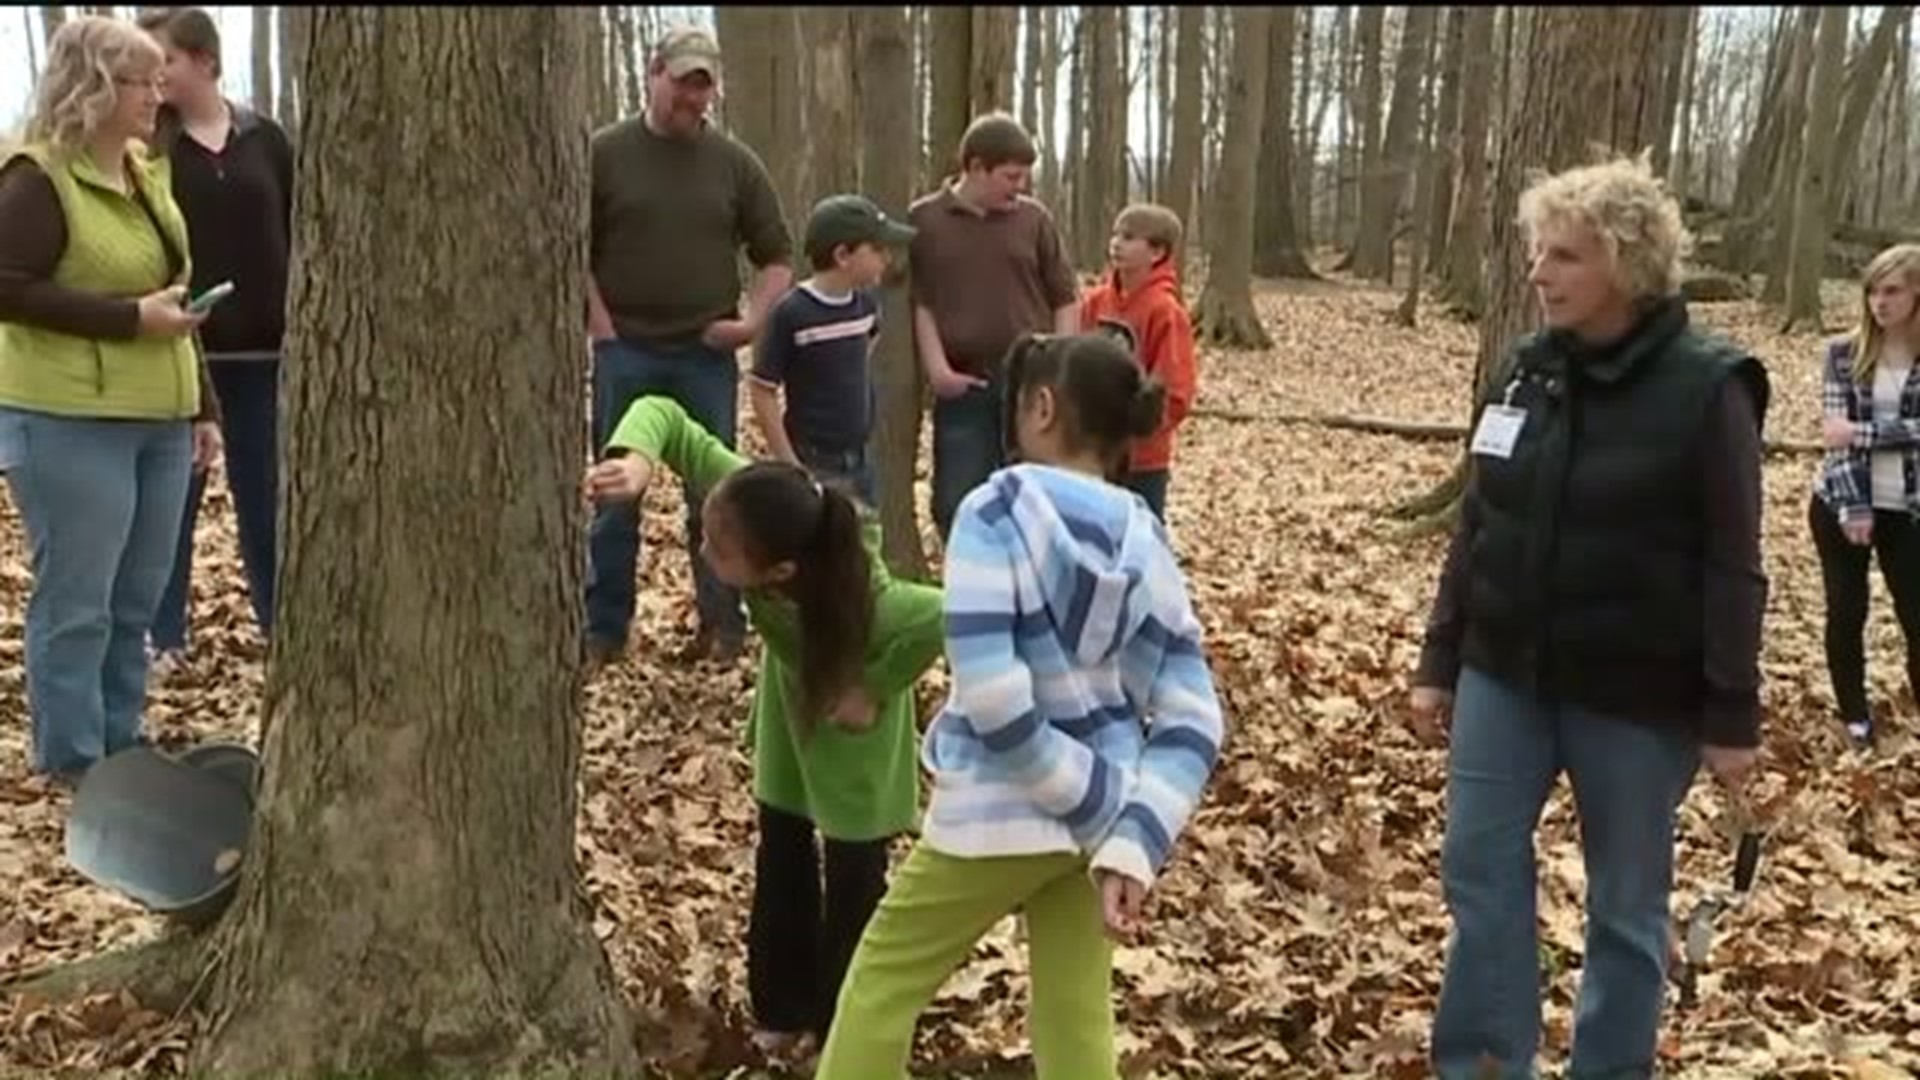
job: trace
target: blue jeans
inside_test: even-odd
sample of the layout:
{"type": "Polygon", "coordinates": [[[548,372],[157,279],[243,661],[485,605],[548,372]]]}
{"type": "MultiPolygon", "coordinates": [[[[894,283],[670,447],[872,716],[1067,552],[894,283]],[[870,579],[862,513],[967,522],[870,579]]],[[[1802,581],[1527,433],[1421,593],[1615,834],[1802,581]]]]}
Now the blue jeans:
{"type": "Polygon", "coordinates": [[[1569,1077],[1651,1077],[1664,995],[1676,811],[1697,769],[1700,754],[1694,737],[1571,706],[1546,704],[1469,668],[1459,677],[1453,713],[1441,874],[1453,929],[1433,1032],[1432,1059],[1439,1078],[1533,1077],[1541,1024],[1534,830],[1560,772],[1569,774],[1576,804],[1587,880],[1585,941],[1569,1077]]]}
{"type": "Polygon", "coordinates": [[[1124,486],[1141,496],[1155,516],[1165,522],[1165,506],[1169,484],[1170,472],[1165,468],[1151,471],[1130,471],[1125,478],[1124,486]]]}
{"type": "Polygon", "coordinates": [[[77,771],[139,742],[147,672],[146,637],[171,567],[192,463],[190,424],[185,421],[128,421],[75,419],[0,407],[0,459],[25,526],[34,581],[25,619],[25,661],[35,769],[45,772],[77,771]]]}
{"type": "Polygon", "coordinates": [[[950,399],[936,397],[933,408],[932,457],[932,512],[936,526],[945,544],[958,506],[965,497],[1005,463],[1006,453],[1003,432],[1004,385],[997,373],[986,387],[972,387],[959,397],[950,399]]]}
{"type": "Polygon", "coordinates": [[[870,507],[875,506],[875,473],[865,447],[850,451],[832,451],[800,441],[793,441],[793,448],[802,463],[821,481],[830,481],[848,486],[870,507]]]}
{"type": "MultiPolygon", "coordinates": [[[[603,448],[634,400],[656,394],[674,399],[699,423],[731,449],[735,445],[739,372],[735,356],[696,344],[667,348],[616,339],[594,343],[592,406],[595,454],[603,448]]],[[[625,646],[635,607],[635,570],[642,547],[636,505],[604,506],[595,512],[589,530],[589,567],[586,591],[586,621],[589,638],[611,645],[625,646]]],[[[697,604],[702,627],[732,641],[745,638],[745,618],[737,591],[716,581],[699,553],[702,538],[700,506],[704,493],[682,484],[687,510],[688,553],[693,565],[697,604]]]]}
{"type": "MultiPolygon", "coordinates": [[[[278,464],[278,394],[280,361],[213,360],[209,364],[210,375],[222,408],[225,467],[236,520],[240,553],[255,619],[263,635],[270,635],[273,622],[278,464]]],[[[172,573],[155,618],[152,633],[153,645],[160,649],[178,649],[187,646],[194,534],[207,480],[206,472],[194,471],[190,484],[172,573]]]]}

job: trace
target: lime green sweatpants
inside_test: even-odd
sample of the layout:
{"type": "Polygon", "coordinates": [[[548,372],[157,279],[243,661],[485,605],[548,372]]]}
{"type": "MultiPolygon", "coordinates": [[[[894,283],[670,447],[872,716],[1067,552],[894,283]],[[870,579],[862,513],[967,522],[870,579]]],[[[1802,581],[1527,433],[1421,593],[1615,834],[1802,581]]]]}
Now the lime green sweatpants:
{"type": "Polygon", "coordinates": [[[839,997],[835,1017],[816,1072],[815,1080],[897,1080],[905,1076],[917,1020],[953,972],[967,959],[976,943],[1003,917],[1018,910],[1025,913],[1032,989],[1029,1028],[1038,1080],[1114,1080],[1117,1076],[1111,984],[1112,953],[1085,858],[1077,853],[971,859],[944,855],[920,843],[901,865],[859,943],[839,997]]]}

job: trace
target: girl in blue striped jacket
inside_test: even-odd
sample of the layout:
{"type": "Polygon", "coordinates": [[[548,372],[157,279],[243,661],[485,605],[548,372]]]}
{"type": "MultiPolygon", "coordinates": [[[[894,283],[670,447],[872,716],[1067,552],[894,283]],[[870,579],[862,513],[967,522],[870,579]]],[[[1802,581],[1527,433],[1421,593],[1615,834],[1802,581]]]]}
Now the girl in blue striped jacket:
{"type": "Polygon", "coordinates": [[[1030,1033],[1039,1080],[1103,1080],[1117,1076],[1111,984],[1111,938],[1129,939],[1140,930],[1145,896],[1212,774],[1223,736],[1222,718],[1186,586],[1159,522],[1139,496],[1105,481],[1124,462],[1131,440],[1157,430],[1165,397],[1122,346],[1101,335],[1024,337],[1009,353],[1005,374],[1009,430],[1022,463],[999,470],[962,501],[946,552],[944,607],[953,695],[927,732],[922,755],[934,783],[920,841],[899,870],[855,953],[817,1073],[818,1080],[893,1080],[904,1075],[917,1017],[985,933],[1010,912],[1025,915],[1032,977],[1030,1033]]]}

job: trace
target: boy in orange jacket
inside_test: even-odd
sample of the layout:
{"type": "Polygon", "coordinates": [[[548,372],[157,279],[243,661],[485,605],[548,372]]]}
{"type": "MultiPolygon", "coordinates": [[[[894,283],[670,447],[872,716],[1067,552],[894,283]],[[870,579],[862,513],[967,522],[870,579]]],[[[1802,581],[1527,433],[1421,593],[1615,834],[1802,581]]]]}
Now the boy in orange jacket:
{"type": "Polygon", "coordinates": [[[1135,442],[1124,484],[1142,496],[1155,515],[1163,520],[1175,431],[1190,412],[1196,392],[1197,374],[1193,329],[1180,292],[1174,257],[1180,247],[1183,227],[1178,215],[1161,205],[1146,203],[1129,205],[1116,217],[1109,244],[1109,275],[1081,299],[1080,320],[1082,331],[1096,331],[1103,320],[1120,320],[1132,331],[1137,357],[1148,374],[1166,386],[1166,408],[1161,427],[1152,435],[1135,442]]]}

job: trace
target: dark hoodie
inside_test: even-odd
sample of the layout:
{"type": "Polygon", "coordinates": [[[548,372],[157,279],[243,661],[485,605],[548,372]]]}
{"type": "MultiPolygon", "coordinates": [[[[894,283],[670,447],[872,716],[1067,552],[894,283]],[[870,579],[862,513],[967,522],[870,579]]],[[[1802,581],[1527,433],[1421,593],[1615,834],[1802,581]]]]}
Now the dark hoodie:
{"type": "Polygon", "coordinates": [[[1101,284],[1088,292],[1081,301],[1080,318],[1082,330],[1095,331],[1101,318],[1118,318],[1132,329],[1137,345],[1137,356],[1148,374],[1160,380],[1167,390],[1166,412],[1161,427],[1154,435],[1135,441],[1129,465],[1134,472],[1164,471],[1172,462],[1174,431],[1190,412],[1196,392],[1197,373],[1193,333],[1171,258],[1153,268],[1141,286],[1130,294],[1122,291],[1117,273],[1110,272],[1101,284]]]}

